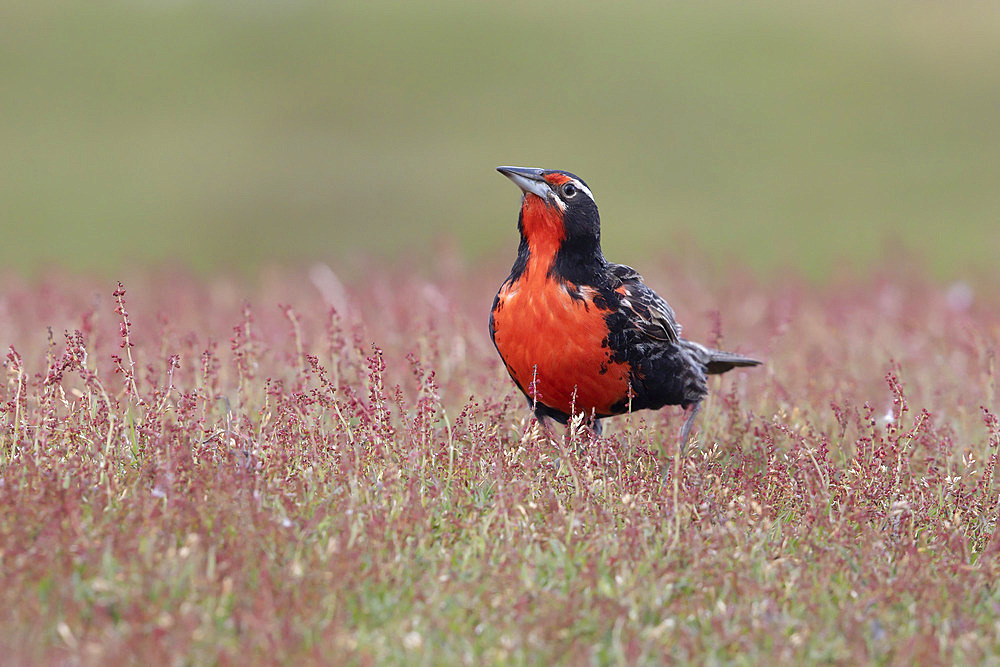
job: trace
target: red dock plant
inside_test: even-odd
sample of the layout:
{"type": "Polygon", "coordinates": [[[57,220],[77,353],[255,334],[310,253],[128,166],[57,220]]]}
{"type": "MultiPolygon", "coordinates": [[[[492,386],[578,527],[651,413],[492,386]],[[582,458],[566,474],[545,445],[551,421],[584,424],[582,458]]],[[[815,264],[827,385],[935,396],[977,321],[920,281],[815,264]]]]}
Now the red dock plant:
{"type": "Polygon", "coordinates": [[[674,284],[687,331],[720,345],[724,333],[769,360],[760,373],[717,379],[702,412],[698,440],[665,484],[660,467],[672,457],[680,410],[613,418],[597,440],[578,422],[546,439],[500,368],[482,322],[495,271],[429,280],[388,269],[342,290],[329,290],[327,270],[262,278],[255,286],[169,277],[123,285],[53,279],[26,286],[9,281],[0,294],[0,341],[4,351],[0,399],[0,651],[11,662],[291,662],[625,662],[698,661],[975,662],[997,653],[998,513],[996,367],[1000,306],[989,294],[955,305],[944,288],[912,275],[842,281],[828,288],[747,279],[708,286],[677,273],[647,276],[651,284],[674,284]]]}

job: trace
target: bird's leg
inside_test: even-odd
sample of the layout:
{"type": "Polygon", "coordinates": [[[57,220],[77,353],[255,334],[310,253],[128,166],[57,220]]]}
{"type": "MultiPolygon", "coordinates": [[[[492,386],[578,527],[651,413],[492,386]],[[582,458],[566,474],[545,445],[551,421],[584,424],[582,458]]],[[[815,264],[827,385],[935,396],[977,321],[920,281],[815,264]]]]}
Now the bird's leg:
{"type": "Polygon", "coordinates": [[[668,463],[664,463],[661,472],[661,480],[665,484],[672,476],[675,507],[677,506],[679,490],[679,477],[688,440],[695,418],[700,410],[701,404],[699,402],[690,404],[684,408],[686,418],[680,430],[677,447],[674,452],[672,466],[668,463]]]}
{"type": "MultiPolygon", "coordinates": [[[[601,437],[603,429],[600,420],[592,414],[591,417],[583,422],[585,428],[581,432],[581,437],[577,444],[576,450],[578,455],[583,455],[586,453],[588,444],[593,444],[597,439],[601,437]]],[[[572,430],[572,421],[568,428],[572,430]]]]}
{"type": "Polygon", "coordinates": [[[681,456],[683,456],[685,452],[688,443],[688,439],[695,419],[701,407],[701,402],[689,404],[684,410],[686,418],[681,428],[679,436],[679,445],[681,456]]]}
{"type": "Polygon", "coordinates": [[[541,429],[543,436],[550,441],[557,442],[557,436],[553,430],[550,422],[547,417],[536,412],[535,417],[541,429]]]}

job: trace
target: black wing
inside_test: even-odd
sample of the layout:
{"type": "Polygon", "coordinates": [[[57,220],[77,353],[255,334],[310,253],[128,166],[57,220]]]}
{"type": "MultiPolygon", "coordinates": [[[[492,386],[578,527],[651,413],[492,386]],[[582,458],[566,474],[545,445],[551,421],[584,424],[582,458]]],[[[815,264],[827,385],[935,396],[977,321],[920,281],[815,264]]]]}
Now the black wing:
{"type": "Polygon", "coordinates": [[[667,302],[644,283],[641,275],[634,269],[625,265],[611,264],[607,267],[610,272],[620,283],[619,292],[622,296],[619,306],[620,310],[628,313],[629,318],[646,337],[659,341],[676,343],[680,341],[681,328],[677,321],[673,310],[667,302]]]}
{"type": "Polygon", "coordinates": [[[620,310],[628,313],[630,319],[644,336],[651,340],[673,343],[678,345],[710,374],[723,373],[735,367],[760,365],[761,361],[740,355],[718,350],[681,338],[681,326],[677,323],[673,310],[665,300],[643,283],[641,275],[631,267],[614,264],[609,266],[610,273],[619,280],[624,293],[620,303],[620,310]]]}

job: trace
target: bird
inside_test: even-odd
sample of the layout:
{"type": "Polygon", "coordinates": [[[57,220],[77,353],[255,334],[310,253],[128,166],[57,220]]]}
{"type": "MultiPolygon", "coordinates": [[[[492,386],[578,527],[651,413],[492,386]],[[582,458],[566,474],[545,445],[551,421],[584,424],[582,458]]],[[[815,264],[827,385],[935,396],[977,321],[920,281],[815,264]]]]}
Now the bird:
{"type": "Polygon", "coordinates": [[[510,274],[502,283],[492,305],[489,323],[490,336],[512,380],[526,398],[540,424],[548,431],[548,418],[565,425],[578,414],[597,436],[601,436],[601,419],[638,410],[656,410],[666,406],[680,406],[686,415],[678,436],[682,454],[701,405],[708,392],[706,376],[763,363],[753,358],[714,349],[683,338],[672,307],[646,284],[635,268],[606,261],[601,248],[601,220],[592,191],[581,178],[567,171],[505,166],[496,168],[523,191],[518,219],[520,243],[510,274]]]}

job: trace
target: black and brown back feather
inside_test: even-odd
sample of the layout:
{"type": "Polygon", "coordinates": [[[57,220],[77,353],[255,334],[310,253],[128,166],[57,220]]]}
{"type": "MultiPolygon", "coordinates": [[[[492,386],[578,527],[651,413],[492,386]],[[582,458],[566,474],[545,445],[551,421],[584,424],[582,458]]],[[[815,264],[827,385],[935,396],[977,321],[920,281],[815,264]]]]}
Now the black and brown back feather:
{"type": "Polygon", "coordinates": [[[722,373],[739,366],[757,366],[761,361],[740,355],[713,349],[681,337],[681,328],[670,305],[643,282],[642,276],[633,268],[624,265],[608,263],[604,272],[607,282],[598,290],[612,309],[606,317],[609,330],[609,345],[618,359],[628,362],[632,368],[632,398],[621,405],[622,410],[657,409],[666,405],[686,406],[700,402],[707,393],[706,375],[722,373]]]}

